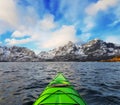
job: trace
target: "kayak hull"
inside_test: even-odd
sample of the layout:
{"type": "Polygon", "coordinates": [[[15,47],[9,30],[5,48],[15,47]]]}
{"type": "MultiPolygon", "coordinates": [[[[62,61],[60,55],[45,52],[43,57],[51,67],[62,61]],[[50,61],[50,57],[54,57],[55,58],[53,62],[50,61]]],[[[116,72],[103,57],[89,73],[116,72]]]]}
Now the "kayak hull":
{"type": "Polygon", "coordinates": [[[70,83],[60,72],[49,84],[42,93],[39,97],[35,102],[33,105],[86,105],[85,101],[82,98],[78,93],[73,87],[73,85],[72,87],[70,83]]]}

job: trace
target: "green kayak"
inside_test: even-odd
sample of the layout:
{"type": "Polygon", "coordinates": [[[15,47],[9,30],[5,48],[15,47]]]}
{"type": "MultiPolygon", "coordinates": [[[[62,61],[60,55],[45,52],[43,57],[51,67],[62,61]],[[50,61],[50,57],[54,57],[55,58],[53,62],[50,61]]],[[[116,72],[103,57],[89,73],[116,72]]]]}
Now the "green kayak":
{"type": "Polygon", "coordinates": [[[60,72],[48,85],[39,97],[34,103],[33,105],[86,105],[86,104],[82,98],[73,87],[73,85],[72,87],[70,83],[60,72]]]}

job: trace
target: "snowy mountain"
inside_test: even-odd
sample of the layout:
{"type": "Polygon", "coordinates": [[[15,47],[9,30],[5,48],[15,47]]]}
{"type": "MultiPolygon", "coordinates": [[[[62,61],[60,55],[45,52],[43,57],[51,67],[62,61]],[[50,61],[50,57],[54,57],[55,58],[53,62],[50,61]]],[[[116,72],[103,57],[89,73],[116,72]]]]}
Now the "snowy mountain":
{"type": "Polygon", "coordinates": [[[116,56],[120,55],[120,46],[118,46],[112,43],[107,43],[101,40],[97,39],[96,39],[94,40],[93,40],[83,45],[83,49],[85,54],[88,55],[87,59],[90,60],[101,60],[111,58],[115,56],[116,56]]]}
{"type": "Polygon", "coordinates": [[[0,61],[35,61],[36,60],[36,56],[34,52],[24,47],[18,47],[14,46],[12,47],[0,46],[0,61]]]}
{"type": "Polygon", "coordinates": [[[120,55],[120,46],[116,45],[112,43],[107,43],[103,41],[98,39],[95,39],[85,44],[81,45],[77,45],[70,41],[71,42],[67,42],[69,43],[65,45],[49,51],[47,52],[40,52],[39,57],[40,58],[47,61],[96,61],[108,59],[113,57],[116,56],[120,55]]]}
{"type": "Polygon", "coordinates": [[[83,46],[78,46],[73,43],[70,41],[69,40],[68,44],[65,45],[57,48],[49,51],[50,52],[40,52],[40,54],[38,55],[41,59],[50,60],[59,60],[57,61],[64,60],[62,61],[66,60],[77,59],[75,57],[79,56],[83,57],[81,56],[86,56],[83,52],[81,47],[83,46]]]}
{"type": "Polygon", "coordinates": [[[54,49],[47,52],[45,51],[40,52],[37,56],[33,51],[24,47],[20,47],[14,46],[12,47],[0,46],[0,61],[10,61],[14,62],[18,61],[22,62],[25,61],[29,62],[27,61],[97,61],[109,59],[118,56],[120,56],[120,46],[112,43],[108,43],[98,39],[95,39],[87,43],[80,45],[81,44],[76,44],[70,41],[65,45],[54,49]]]}

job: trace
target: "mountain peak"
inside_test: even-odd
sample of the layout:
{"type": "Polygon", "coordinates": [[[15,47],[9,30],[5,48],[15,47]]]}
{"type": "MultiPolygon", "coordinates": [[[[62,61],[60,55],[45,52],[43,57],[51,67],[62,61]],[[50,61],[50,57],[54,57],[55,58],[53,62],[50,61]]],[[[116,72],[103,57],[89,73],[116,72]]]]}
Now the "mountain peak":
{"type": "Polygon", "coordinates": [[[66,45],[67,45],[71,46],[75,44],[71,41],[69,41],[66,45]]]}
{"type": "Polygon", "coordinates": [[[96,38],[90,41],[91,42],[103,42],[103,40],[96,38]]]}
{"type": "Polygon", "coordinates": [[[96,41],[99,41],[101,39],[96,38],[92,40],[96,41]]]}
{"type": "Polygon", "coordinates": [[[98,39],[94,39],[85,44],[86,45],[91,45],[103,43],[105,41],[98,39]]]}
{"type": "Polygon", "coordinates": [[[63,46],[58,47],[61,48],[63,47],[67,49],[70,48],[77,46],[74,44],[76,43],[74,43],[71,41],[68,42],[68,43],[63,46]]]}
{"type": "Polygon", "coordinates": [[[71,41],[67,42],[73,44],[73,42],[71,41]]]}

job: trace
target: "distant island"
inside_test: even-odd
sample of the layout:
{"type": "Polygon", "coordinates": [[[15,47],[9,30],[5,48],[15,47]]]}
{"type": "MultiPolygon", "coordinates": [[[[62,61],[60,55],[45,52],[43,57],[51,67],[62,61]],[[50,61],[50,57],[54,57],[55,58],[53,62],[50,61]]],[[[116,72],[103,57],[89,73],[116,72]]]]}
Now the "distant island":
{"type": "Polygon", "coordinates": [[[29,49],[24,47],[20,47],[14,46],[10,47],[4,46],[0,46],[0,62],[32,62],[49,61],[76,61],[80,62],[93,61],[101,61],[105,62],[112,61],[120,61],[120,45],[117,45],[113,43],[108,43],[98,39],[94,39],[84,44],[76,44],[70,41],[65,45],[51,50],[47,52],[45,51],[40,52],[39,54],[35,54],[35,52],[29,49]]]}

